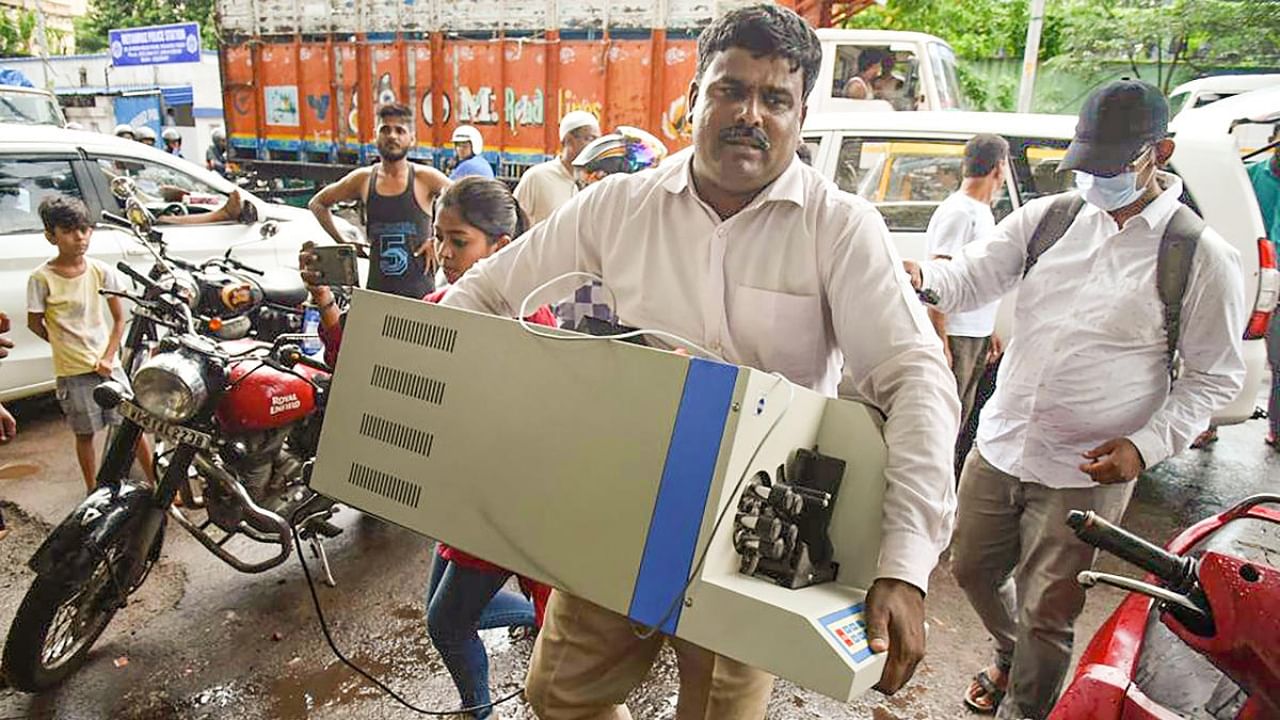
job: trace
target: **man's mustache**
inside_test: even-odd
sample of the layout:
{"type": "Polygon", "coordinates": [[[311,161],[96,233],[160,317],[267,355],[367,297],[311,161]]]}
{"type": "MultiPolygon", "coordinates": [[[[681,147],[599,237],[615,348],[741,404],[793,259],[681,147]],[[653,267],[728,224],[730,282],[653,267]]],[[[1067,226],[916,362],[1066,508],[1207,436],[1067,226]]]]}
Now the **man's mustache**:
{"type": "Polygon", "coordinates": [[[771,143],[767,135],[759,127],[743,126],[733,126],[722,130],[719,134],[719,139],[723,142],[732,142],[747,139],[759,149],[767,151],[771,148],[771,143]]]}

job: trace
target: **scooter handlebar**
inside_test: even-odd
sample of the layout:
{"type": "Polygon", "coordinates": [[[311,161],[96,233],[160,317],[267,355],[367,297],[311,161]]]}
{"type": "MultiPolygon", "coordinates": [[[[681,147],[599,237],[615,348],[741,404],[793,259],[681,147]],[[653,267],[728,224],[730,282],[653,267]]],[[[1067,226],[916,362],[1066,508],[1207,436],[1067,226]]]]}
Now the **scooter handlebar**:
{"type": "Polygon", "coordinates": [[[1154,575],[1170,587],[1180,592],[1187,592],[1195,582],[1195,568],[1193,559],[1175,555],[1109,522],[1092,511],[1071,510],[1066,522],[1081,540],[1093,546],[1106,551],[1154,575]]]}

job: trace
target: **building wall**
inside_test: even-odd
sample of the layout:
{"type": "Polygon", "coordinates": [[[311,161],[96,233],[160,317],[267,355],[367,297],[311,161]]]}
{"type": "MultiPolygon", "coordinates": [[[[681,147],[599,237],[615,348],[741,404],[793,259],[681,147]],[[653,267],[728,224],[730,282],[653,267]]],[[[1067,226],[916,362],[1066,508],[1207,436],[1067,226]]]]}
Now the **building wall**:
{"type": "MultiPolygon", "coordinates": [[[[50,55],[71,53],[75,51],[74,18],[86,15],[88,7],[88,0],[0,0],[0,9],[36,10],[37,2],[44,14],[46,33],[49,45],[47,50],[50,55]]],[[[33,41],[30,51],[34,54],[38,52],[38,47],[33,41]]]]}

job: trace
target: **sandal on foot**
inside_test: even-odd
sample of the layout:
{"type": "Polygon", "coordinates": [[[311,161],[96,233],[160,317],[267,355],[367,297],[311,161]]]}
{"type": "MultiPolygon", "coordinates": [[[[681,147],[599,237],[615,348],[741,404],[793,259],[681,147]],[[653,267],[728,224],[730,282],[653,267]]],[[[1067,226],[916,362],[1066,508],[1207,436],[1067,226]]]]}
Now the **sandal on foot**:
{"type": "Polygon", "coordinates": [[[965,705],[972,711],[979,714],[994,714],[1006,693],[990,677],[986,668],[975,675],[972,682],[965,692],[963,700],[965,705]]]}
{"type": "Polygon", "coordinates": [[[1203,432],[1195,438],[1190,447],[1193,449],[1206,449],[1219,440],[1217,430],[1212,428],[1203,432]]]}

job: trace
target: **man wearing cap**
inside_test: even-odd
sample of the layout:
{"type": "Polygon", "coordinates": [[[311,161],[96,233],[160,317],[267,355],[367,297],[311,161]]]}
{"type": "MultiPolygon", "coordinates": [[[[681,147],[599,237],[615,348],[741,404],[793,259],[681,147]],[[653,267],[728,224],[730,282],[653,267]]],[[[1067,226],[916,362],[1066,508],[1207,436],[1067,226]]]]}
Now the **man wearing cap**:
{"type": "Polygon", "coordinates": [[[571,111],[560,120],[559,131],[561,149],[559,155],[524,172],[513,193],[529,217],[531,225],[539,223],[568,201],[578,191],[572,163],[585,146],[600,136],[601,132],[597,118],[587,111],[571,111]]]}
{"type": "Polygon", "coordinates": [[[1247,312],[1238,252],[1182,208],[1182,180],[1161,169],[1175,150],[1167,131],[1168,105],[1159,90],[1143,82],[1115,81],[1089,95],[1061,168],[1071,170],[1084,204],[1072,204],[1072,217],[1057,196],[1034,200],[1005,219],[989,239],[970,244],[950,261],[905,264],[916,289],[947,313],[979,307],[1017,287],[1014,332],[1000,369],[996,391],[981,414],[976,449],[969,454],[960,479],[957,524],[952,546],[952,572],[995,641],[996,663],[977,674],[964,699],[971,708],[1006,718],[1044,718],[1054,704],[1071,661],[1074,623],[1084,603],[1084,591],[1074,578],[1093,564],[1094,548],[1076,539],[1064,522],[1070,510],[1090,510],[1115,523],[1123,515],[1137,475],[1186,447],[1215,410],[1231,400],[1243,385],[1242,335],[1247,312]],[[1191,241],[1176,333],[1166,333],[1165,305],[1157,288],[1157,267],[1167,230],[1191,241]],[[1058,242],[1032,257],[1033,234],[1061,222],[1058,242]],[[1169,336],[1174,336],[1182,370],[1172,374],[1169,336]]]}
{"type": "Polygon", "coordinates": [[[467,176],[477,176],[493,180],[494,174],[492,167],[482,156],[483,148],[483,141],[480,131],[475,127],[468,125],[461,125],[453,132],[452,139],[455,149],[457,164],[449,175],[449,180],[456,181],[467,176]]]}

